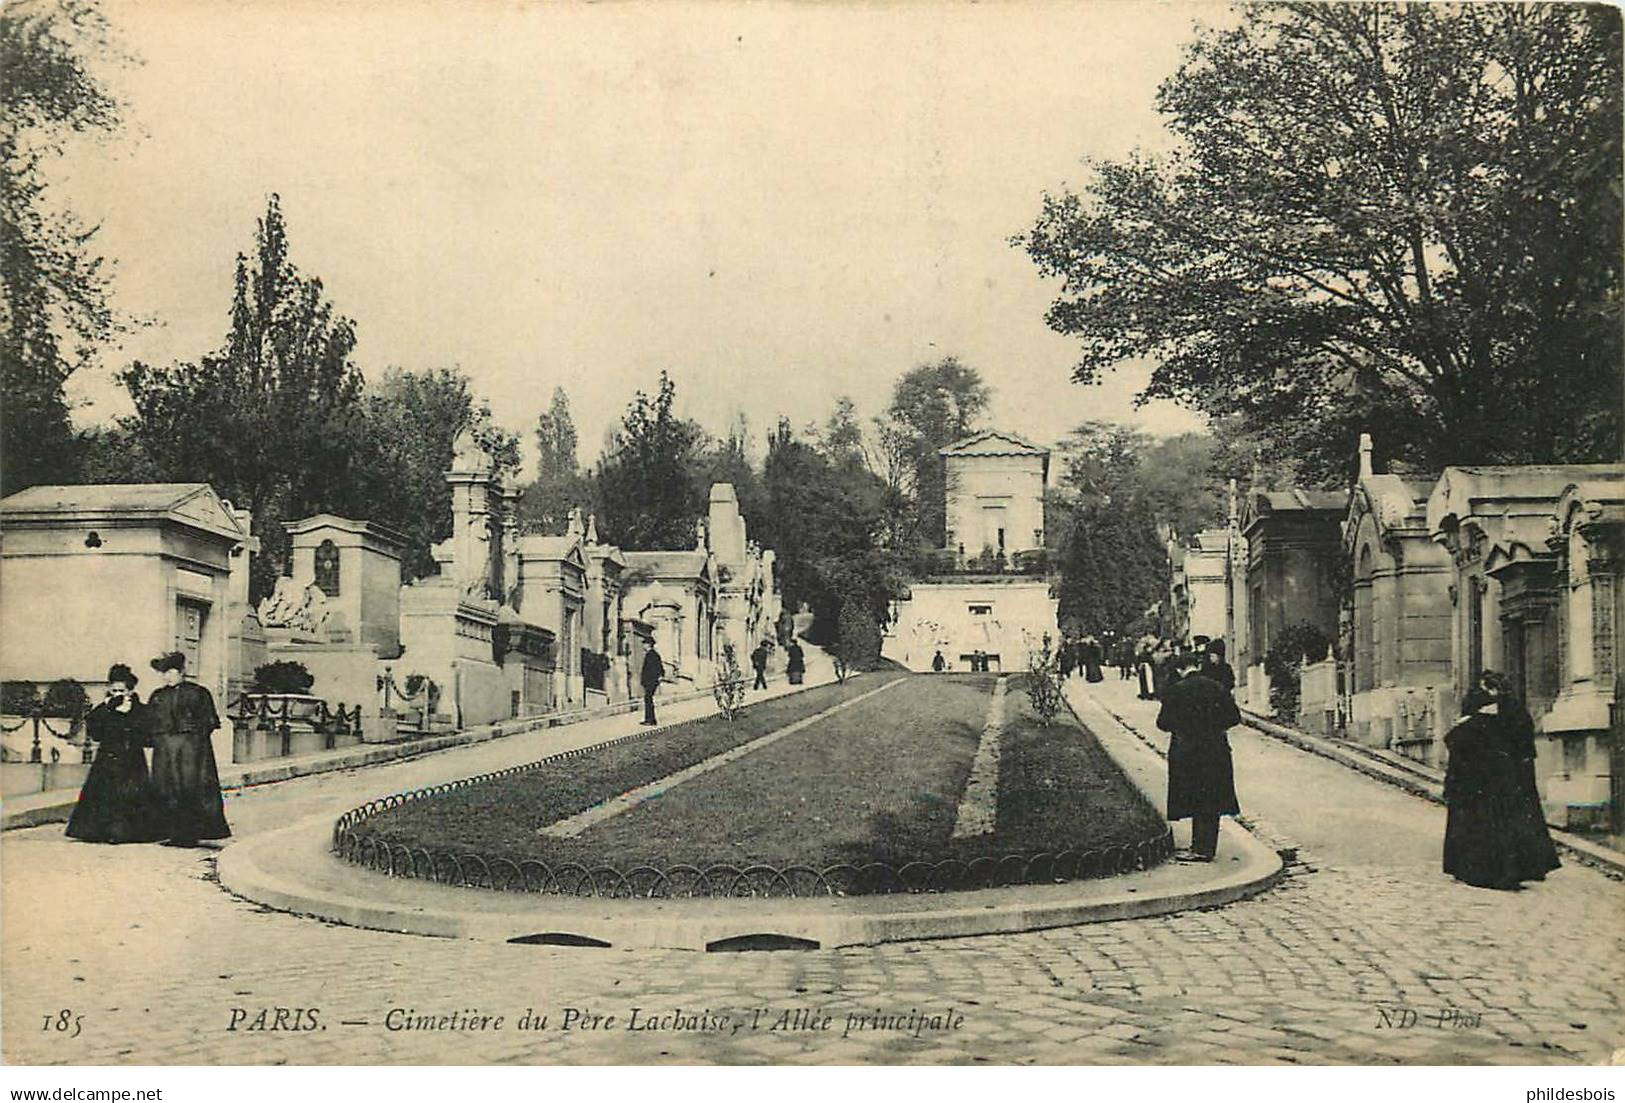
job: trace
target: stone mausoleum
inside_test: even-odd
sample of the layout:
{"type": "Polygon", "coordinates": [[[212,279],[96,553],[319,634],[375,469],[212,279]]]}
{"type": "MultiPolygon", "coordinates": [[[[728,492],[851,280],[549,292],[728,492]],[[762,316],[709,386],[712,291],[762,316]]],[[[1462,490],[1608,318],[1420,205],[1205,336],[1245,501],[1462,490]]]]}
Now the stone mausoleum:
{"type": "MultiPolygon", "coordinates": [[[[109,666],[126,662],[142,680],[139,691],[146,696],[159,681],[147,661],[175,649],[187,655],[187,677],[210,689],[223,711],[230,683],[238,674],[231,663],[232,645],[247,612],[251,519],[202,483],[34,486],[0,500],[0,677],[43,685],[68,677],[83,684],[93,701],[101,698],[109,666]]],[[[216,733],[217,756],[230,761],[230,732],[216,733]]]]}
{"type": "Polygon", "coordinates": [[[1391,749],[1421,761],[1437,762],[1441,738],[1457,713],[1452,671],[1451,610],[1448,595],[1451,567],[1449,554],[1431,538],[1426,506],[1435,483],[1434,477],[1374,473],[1371,437],[1362,433],[1358,473],[1343,524],[1344,553],[1352,570],[1346,716],[1347,735],[1364,745],[1391,749]]]}
{"type": "Polygon", "coordinates": [[[977,651],[986,655],[992,670],[1023,670],[1045,635],[1057,634],[1057,603],[1044,567],[1043,502],[1050,452],[1011,433],[987,430],[942,449],[946,473],[946,530],[944,571],[911,582],[908,598],[897,603],[883,642],[883,655],[915,671],[931,670],[934,656],[940,651],[949,669],[967,670],[977,651]]]}
{"type": "MultiPolygon", "coordinates": [[[[490,457],[465,431],[446,476],[452,495],[452,534],[431,549],[438,572],[401,585],[402,536],[375,522],[323,514],[285,523],[293,545],[284,575],[256,608],[249,605],[249,562],[259,548],[247,515],[201,484],[35,486],[0,501],[0,679],[44,686],[61,679],[78,680],[96,699],[112,662],[128,662],[151,688],[145,661],[171,649],[188,655],[188,676],[211,689],[225,722],[216,739],[219,762],[241,762],[335,748],[339,741],[395,742],[450,728],[632,702],[643,655],[658,641],[673,683],[708,686],[722,641],[734,642],[744,666],[756,641],[773,638],[780,610],[772,553],[749,541],[732,486],[714,486],[692,550],[625,552],[600,540],[593,520],[572,509],[563,533],[521,533],[518,489],[503,478],[490,457]],[[276,661],[299,663],[314,678],[308,694],[258,692],[254,671],[276,661]],[[235,732],[230,717],[239,708],[257,711],[235,732]],[[329,722],[341,705],[346,721],[329,722]]],[[[29,752],[7,743],[7,760],[29,752]]],[[[76,746],[49,747],[63,757],[76,746]]]]}
{"type": "Polygon", "coordinates": [[[1582,827],[1618,821],[1619,738],[1616,656],[1619,644],[1619,508],[1625,464],[1527,465],[1446,468],[1430,495],[1426,512],[1431,535],[1449,552],[1453,568],[1447,592],[1451,606],[1453,693],[1464,694],[1487,668],[1508,674],[1532,712],[1538,733],[1536,773],[1549,822],[1582,827]]]}

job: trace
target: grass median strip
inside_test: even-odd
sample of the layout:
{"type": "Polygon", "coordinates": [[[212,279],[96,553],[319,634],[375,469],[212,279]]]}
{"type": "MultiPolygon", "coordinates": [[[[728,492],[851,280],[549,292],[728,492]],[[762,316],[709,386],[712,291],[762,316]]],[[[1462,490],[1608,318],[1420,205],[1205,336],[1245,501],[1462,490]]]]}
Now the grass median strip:
{"type": "Polygon", "coordinates": [[[1007,699],[1001,749],[997,826],[995,836],[1003,847],[1015,852],[1053,850],[1062,845],[1077,849],[1097,849],[1156,836],[1168,827],[1156,810],[1148,804],[1092,734],[1065,708],[1049,726],[1044,725],[1032,708],[1022,681],[1013,679],[1007,699]]]}
{"type": "Polygon", "coordinates": [[[597,824],[628,811],[647,801],[663,796],[677,786],[737,760],[747,754],[764,748],[809,726],[901,683],[904,679],[896,678],[864,693],[755,739],[738,745],[704,760],[542,828],[540,834],[571,839],[597,824]]]}
{"type": "Polygon", "coordinates": [[[901,686],[818,721],[785,740],[592,829],[553,853],[580,862],[585,854],[612,855],[611,865],[624,861],[663,865],[803,865],[819,868],[842,863],[905,863],[918,856],[938,854],[948,841],[987,710],[992,676],[914,677],[901,686]]]}
{"type": "Polygon", "coordinates": [[[391,809],[368,824],[389,842],[499,859],[617,870],[767,866],[824,868],[882,863],[897,870],[912,864],[1096,851],[1159,839],[1167,827],[1122,774],[1093,736],[1068,712],[1045,726],[1032,711],[1021,676],[1011,676],[996,708],[993,675],[930,675],[909,677],[884,693],[874,693],[897,677],[884,670],[802,695],[755,705],[732,724],[716,716],[510,778],[391,809]],[[998,769],[968,788],[985,727],[999,720],[998,769]],[[991,822],[988,830],[955,836],[963,799],[974,789],[991,822]],[[573,835],[541,834],[537,828],[588,812],[573,835]]]}
{"type": "Polygon", "coordinates": [[[651,732],[643,738],[543,766],[535,770],[400,806],[369,819],[367,828],[390,841],[435,849],[507,854],[523,853],[533,848],[537,828],[582,811],[615,796],[871,690],[890,675],[883,671],[851,677],[847,683],[823,686],[749,705],[732,723],[715,714],[651,732]]]}

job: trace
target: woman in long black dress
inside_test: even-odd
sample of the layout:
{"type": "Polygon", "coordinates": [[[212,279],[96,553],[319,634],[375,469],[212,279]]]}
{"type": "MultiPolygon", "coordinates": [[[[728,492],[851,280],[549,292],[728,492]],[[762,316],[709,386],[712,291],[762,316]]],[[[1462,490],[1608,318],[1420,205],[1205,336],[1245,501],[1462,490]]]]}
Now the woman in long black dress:
{"type": "Polygon", "coordinates": [[[1558,864],[1543,822],[1531,808],[1532,766],[1525,782],[1525,744],[1533,748],[1519,721],[1523,715],[1515,700],[1499,699],[1495,690],[1481,685],[1473,689],[1462,702],[1463,715],[1445,738],[1449,754],[1444,791],[1448,812],[1443,854],[1443,871],[1475,887],[1516,890],[1522,881],[1540,879],[1558,864]]]}
{"type": "Polygon", "coordinates": [[[1546,874],[1561,865],[1547,826],[1536,779],[1535,761],[1536,757],[1534,721],[1518,696],[1509,678],[1495,671],[1487,671],[1481,676],[1480,685],[1496,702],[1497,712],[1504,726],[1516,795],[1512,824],[1518,857],[1520,877],[1527,880],[1543,880],[1546,874]]]}
{"type": "Polygon", "coordinates": [[[116,664],[108,672],[108,696],[86,716],[87,736],[99,746],[66,829],[67,836],[89,842],[150,842],[163,838],[144,751],[145,737],[144,708],[134,690],[138,680],[128,666],[116,664]]]}
{"type": "Polygon", "coordinates": [[[1102,649],[1100,642],[1092,635],[1084,639],[1081,645],[1082,655],[1081,664],[1085,669],[1086,682],[1099,683],[1104,679],[1101,671],[1102,649]]]}

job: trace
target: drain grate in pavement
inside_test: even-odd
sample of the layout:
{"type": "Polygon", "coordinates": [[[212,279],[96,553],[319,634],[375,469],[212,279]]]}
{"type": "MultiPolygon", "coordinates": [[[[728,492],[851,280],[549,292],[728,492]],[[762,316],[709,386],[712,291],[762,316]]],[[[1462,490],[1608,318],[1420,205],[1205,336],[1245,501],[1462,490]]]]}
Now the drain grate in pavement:
{"type": "Polygon", "coordinates": [[[563,932],[546,932],[516,937],[506,940],[511,944],[590,948],[612,948],[610,942],[578,934],[563,932]]]}
{"type": "Polygon", "coordinates": [[[731,937],[710,942],[706,946],[706,952],[731,952],[797,950],[816,950],[821,948],[818,941],[786,935],[769,933],[758,933],[731,937]]]}

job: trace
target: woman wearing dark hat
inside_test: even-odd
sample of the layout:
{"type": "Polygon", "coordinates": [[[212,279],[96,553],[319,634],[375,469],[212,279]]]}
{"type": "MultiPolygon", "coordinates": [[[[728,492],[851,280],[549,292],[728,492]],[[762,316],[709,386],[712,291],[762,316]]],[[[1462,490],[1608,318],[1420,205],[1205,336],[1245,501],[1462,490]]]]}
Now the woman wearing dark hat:
{"type": "Polygon", "coordinates": [[[1538,796],[1534,794],[1532,772],[1525,760],[1532,760],[1532,726],[1524,722],[1525,713],[1514,697],[1503,695],[1502,684],[1492,676],[1473,689],[1462,702],[1462,715],[1445,738],[1449,756],[1443,793],[1448,810],[1443,853],[1443,871],[1472,886],[1508,890],[1518,888],[1524,880],[1539,880],[1560,864],[1538,810],[1538,796]]]}
{"type": "Polygon", "coordinates": [[[86,717],[87,736],[99,746],[66,829],[66,836],[88,842],[118,843],[155,841],[164,838],[145,756],[145,710],[134,691],[139,680],[126,664],[114,664],[107,673],[109,687],[105,698],[86,717]]]}
{"type": "Polygon", "coordinates": [[[181,652],[172,652],[153,660],[151,665],[163,675],[165,684],[152,694],[147,709],[153,748],[152,778],[161,805],[161,836],[172,846],[193,846],[200,840],[230,837],[231,832],[226,822],[211,735],[220,725],[212,695],[203,686],[184,681],[185,657],[181,652]]]}

